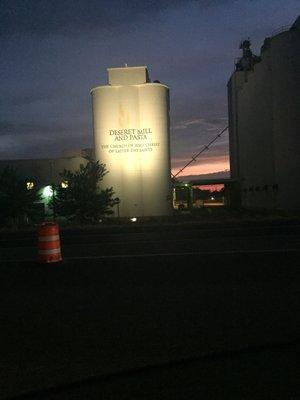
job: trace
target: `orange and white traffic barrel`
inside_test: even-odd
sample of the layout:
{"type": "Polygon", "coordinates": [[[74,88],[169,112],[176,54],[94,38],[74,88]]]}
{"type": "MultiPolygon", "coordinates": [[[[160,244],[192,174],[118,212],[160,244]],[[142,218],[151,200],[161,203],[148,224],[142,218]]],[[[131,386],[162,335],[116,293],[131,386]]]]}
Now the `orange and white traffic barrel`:
{"type": "Polygon", "coordinates": [[[38,230],[38,262],[43,263],[48,263],[57,262],[62,260],[60,244],[59,225],[53,222],[44,222],[43,224],[39,225],[38,230]]]}

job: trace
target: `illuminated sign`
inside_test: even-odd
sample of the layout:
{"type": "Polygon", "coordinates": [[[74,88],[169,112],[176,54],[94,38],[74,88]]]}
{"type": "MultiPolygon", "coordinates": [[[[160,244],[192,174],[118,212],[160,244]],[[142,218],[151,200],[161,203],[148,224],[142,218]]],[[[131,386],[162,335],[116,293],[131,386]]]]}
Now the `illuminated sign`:
{"type": "Polygon", "coordinates": [[[115,215],[133,217],[159,215],[166,215],[171,213],[170,190],[170,156],[169,133],[169,104],[168,87],[159,83],[140,83],[141,78],[148,75],[140,71],[143,67],[133,67],[131,72],[129,68],[109,69],[109,72],[114,72],[112,84],[92,89],[95,154],[96,159],[105,164],[108,171],[103,180],[103,186],[112,187],[116,195],[120,200],[119,211],[115,210],[115,215]],[[131,83],[126,86],[122,70],[126,69],[126,75],[131,83]],[[138,84],[133,84],[136,71],[138,84]],[[119,73],[122,78],[117,78],[119,73]]]}

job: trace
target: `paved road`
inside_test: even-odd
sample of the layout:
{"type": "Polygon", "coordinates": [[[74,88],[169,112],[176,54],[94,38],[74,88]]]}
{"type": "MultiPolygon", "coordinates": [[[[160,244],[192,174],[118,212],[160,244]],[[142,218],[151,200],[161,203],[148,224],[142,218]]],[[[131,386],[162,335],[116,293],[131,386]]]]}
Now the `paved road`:
{"type": "Polygon", "coordinates": [[[62,263],[43,266],[31,261],[17,262],[22,255],[28,260],[35,256],[34,236],[23,240],[17,236],[2,241],[2,260],[0,266],[1,326],[1,398],[62,385],[60,390],[36,394],[33,398],[158,398],[232,398],[267,398],[296,399],[300,396],[299,353],[300,322],[299,305],[300,270],[299,265],[299,230],[297,225],[282,226],[230,227],[170,229],[141,232],[100,234],[93,232],[71,232],[63,234],[63,251],[66,256],[62,263]]]}
{"type": "MultiPolygon", "coordinates": [[[[223,224],[210,224],[203,225],[199,224],[182,226],[155,226],[144,228],[142,226],[132,227],[132,230],[122,227],[114,227],[98,230],[89,230],[85,232],[78,230],[66,230],[61,233],[62,252],[65,259],[75,259],[79,257],[91,258],[96,257],[126,256],[170,254],[220,253],[227,252],[300,250],[300,225],[292,223],[276,222],[265,223],[223,224]]],[[[0,239],[0,260],[35,260],[37,255],[37,242],[36,233],[19,234],[9,235],[1,234],[0,239]]]]}

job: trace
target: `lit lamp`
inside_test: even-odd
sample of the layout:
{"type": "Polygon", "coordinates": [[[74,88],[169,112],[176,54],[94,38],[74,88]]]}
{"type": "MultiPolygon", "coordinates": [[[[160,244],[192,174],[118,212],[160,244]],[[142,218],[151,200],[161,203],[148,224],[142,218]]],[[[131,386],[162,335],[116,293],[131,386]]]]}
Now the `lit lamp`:
{"type": "Polygon", "coordinates": [[[27,190],[29,190],[33,189],[34,185],[34,182],[30,181],[28,182],[26,182],[26,186],[27,190]]]}
{"type": "Polygon", "coordinates": [[[61,186],[63,189],[68,188],[69,185],[67,180],[65,180],[61,182],[61,186]]]}
{"type": "Polygon", "coordinates": [[[43,196],[47,199],[48,199],[53,196],[53,189],[51,185],[47,185],[49,186],[45,186],[43,190],[43,196]]]}
{"type": "Polygon", "coordinates": [[[53,202],[52,209],[53,213],[52,217],[55,218],[55,207],[54,196],[55,194],[54,189],[54,185],[47,185],[49,186],[45,186],[43,190],[43,197],[46,199],[47,203],[51,200],[49,199],[52,198],[53,202]]]}

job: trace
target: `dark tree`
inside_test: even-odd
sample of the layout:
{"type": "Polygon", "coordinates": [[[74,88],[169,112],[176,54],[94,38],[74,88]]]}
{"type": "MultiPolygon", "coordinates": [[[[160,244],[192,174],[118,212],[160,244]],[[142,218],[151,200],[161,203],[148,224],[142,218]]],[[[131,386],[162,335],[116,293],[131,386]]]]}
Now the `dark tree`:
{"type": "Polygon", "coordinates": [[[90,161],[85,165],[81,164],[79,170],[75,172],[70,171],[65,169],[60,175],[66,187],[59,187],[55,190],[55,194],[51,203],[55,215],[63,216],[69,219],[77,221],[81,223],[97,222],[104,215],[112,213],[111,207],[117,203],[113,196],[114,195],[113,188],[102,190],[99,187],[99,183],[107,173],[105,165],[98,162],[90,161]]]}
{"type": "Polygon", "coordinates": [[[38,193],[38,189],[34,185],[29,191],[27,188],[27,180],[21,176],[17,170],[11,167],[7,166],[0,173],[0,221],[5,224],[17,225],[27,223],[34,215],[37,211],[36,205],[41,200],[41,196],[38,193]]]}

